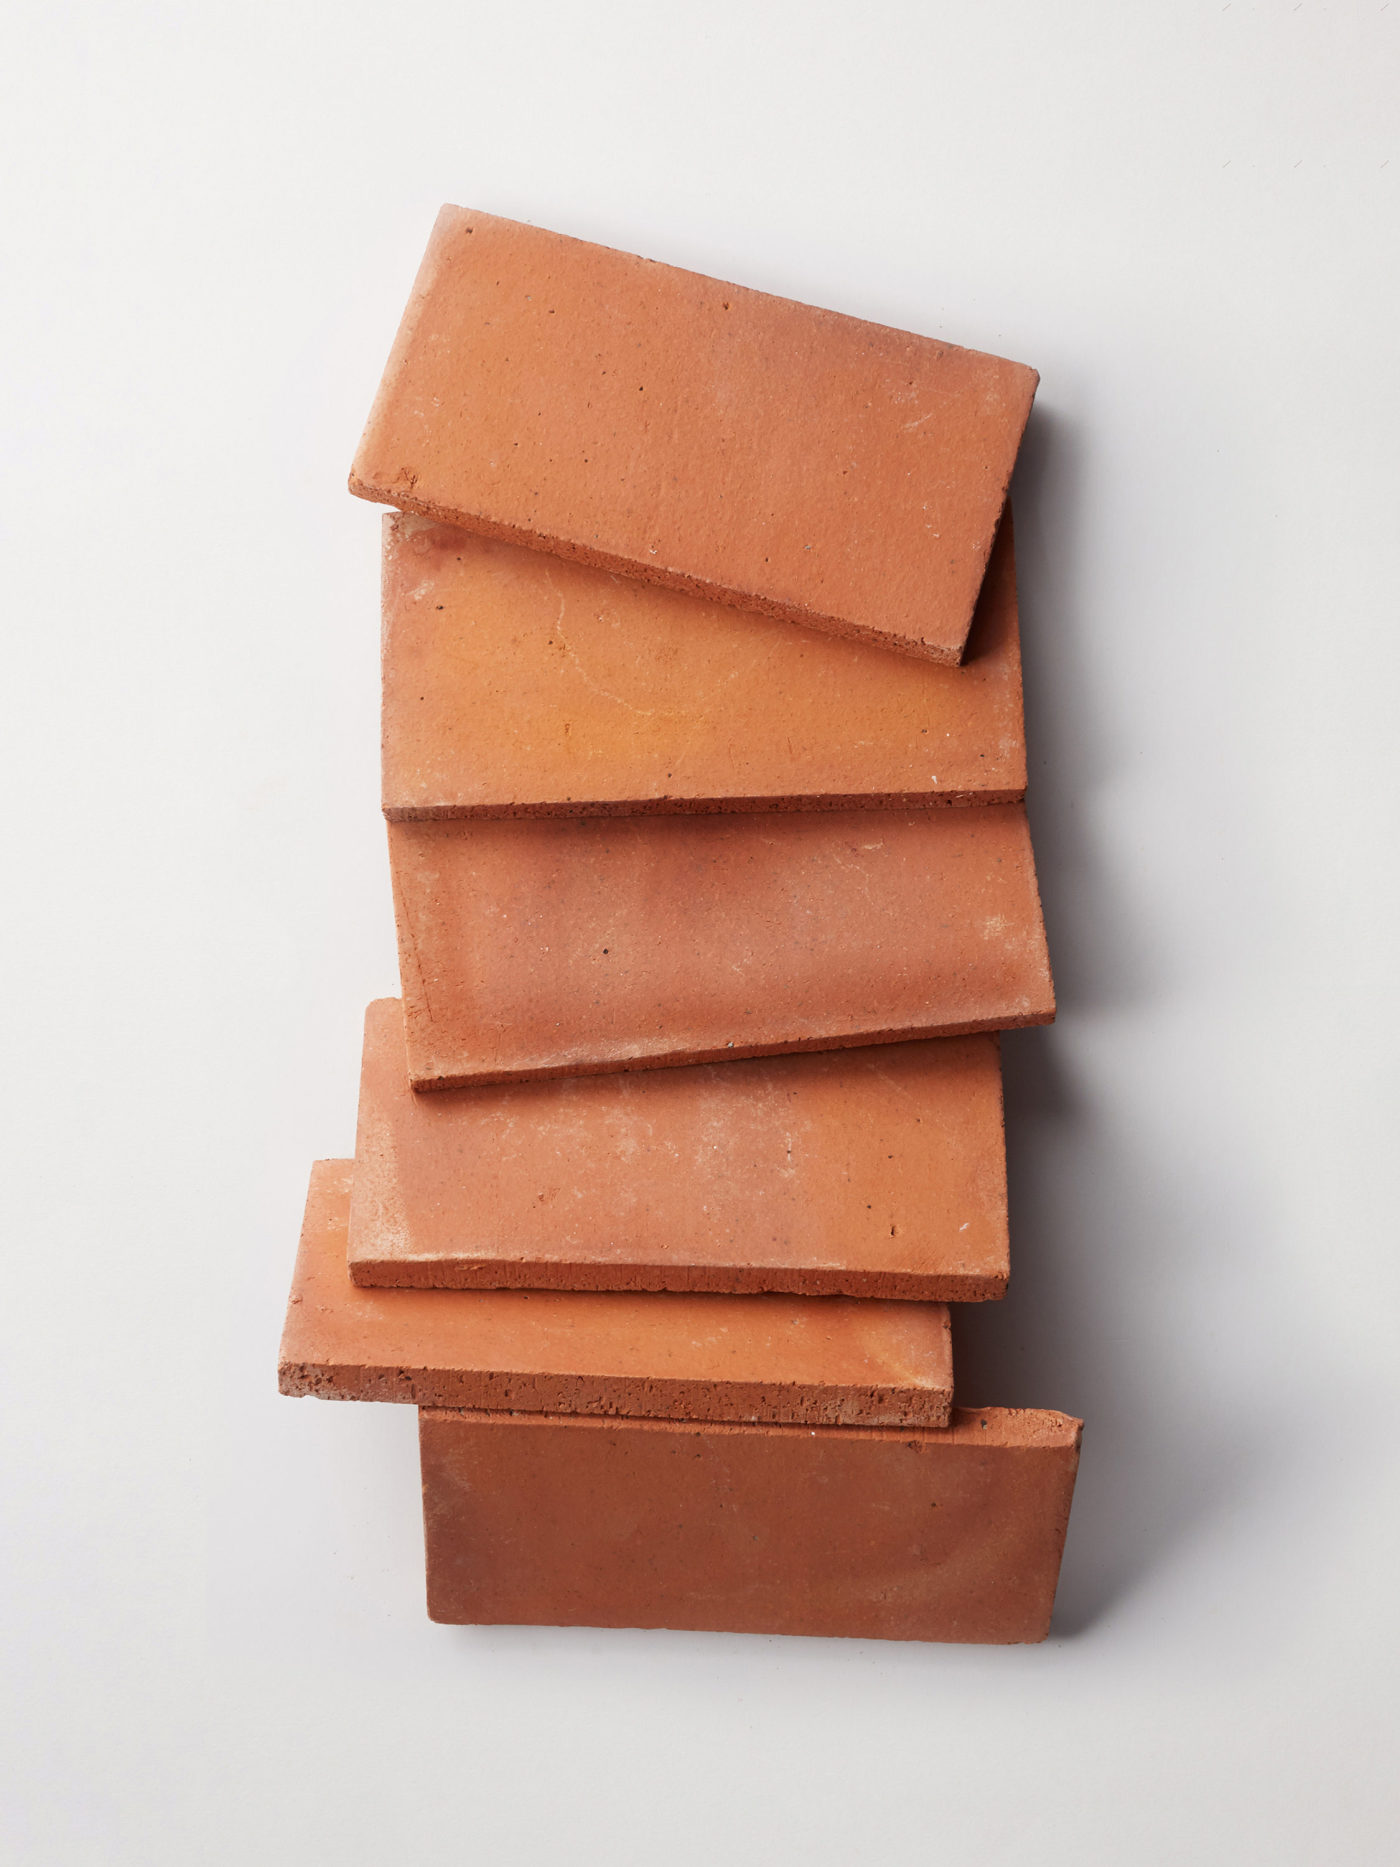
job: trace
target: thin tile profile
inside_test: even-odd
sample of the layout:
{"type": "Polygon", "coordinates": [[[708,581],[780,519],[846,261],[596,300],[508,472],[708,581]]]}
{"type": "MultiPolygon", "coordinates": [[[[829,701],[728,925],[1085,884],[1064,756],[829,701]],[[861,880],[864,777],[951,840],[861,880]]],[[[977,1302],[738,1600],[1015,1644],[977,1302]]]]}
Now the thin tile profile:
{"type": "Polygon", "coordinates": [[[532,1412],[745,1421],[943,1425],[949,1417],[952,1381],[949,1317],[944,1305],[819,1298],[503,1290],[367,1290],[352,1283],[346,1262],[353,1162],[319,1162],[313,1172],[279,1360],[279,1385],[283,1394],[532,1412]]]}
{"type": "Polygon", "coordinates": [[[381,999],[366,1014],[349,1242],[350,1275],[363,1286],[760,1292],[966,1302],[1002,1296],[1009,1269],[999,1040],[988,1034],[829,1052],[416,1094],[409,1085],[401,1004],[381,999]]]}
{"type": "Polygon", "coordinates": [[[384,519],[383,806],[390,820],[686,811],[877,807],[1013,802],[1025,795],[1026,772],[1015,571],[1009,512],[997,537],[962,667],[948,668],[814,632],[397,512],[384,519]]]}
{"type": "Polygon", "coordinates": [[[1026,366],[765,294],[520,223],[449,205],[439,214],[350,475],[351,492],[444,522],[841,635],[867,638],[944,664],[960,661],[1038,376],[1026,366]]]}
{"type": "Polygon", "coordinates": [[[951,810],[815,812],[393,823],[388,826],[411,1079],[417,1088],[440,1088],[836,1048],[1049,1022],[1054,1004],[1026,819],[1021,805],[951,810]]]}
{"type": "Polygon", "coordinates": [[[437,1410],[419,1412],[429,1616],[446,1623],[617,1626],[955,1642],[1011,1643],[1041,1641],[1049,1627],[1078,1460],[1080,1423],[1056,1412],[958,1410],[944,1431],[588,1420],[437,1410]]]}

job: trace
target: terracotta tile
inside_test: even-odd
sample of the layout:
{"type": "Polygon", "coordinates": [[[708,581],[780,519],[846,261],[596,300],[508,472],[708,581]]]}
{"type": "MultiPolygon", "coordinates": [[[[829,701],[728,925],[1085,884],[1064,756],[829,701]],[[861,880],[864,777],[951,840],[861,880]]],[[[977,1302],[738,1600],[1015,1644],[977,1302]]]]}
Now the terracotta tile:
{"type": "Polygon", "coordinates": [[[1027,366],[798,304],[486,214],[447,206],[438,218],[350,476],[352,491],[435,519],[843,635],[863,636],[945,663],[960,659],[1037,378],[1027,366]]]}
{"type": "Polygon", "coordinates": [[[940,667],[471,534],[412,515],[385,518],[383,778],[384,813],[394,819],[1017,801],[1026,781],[1014,562],[1009,517],[1002,523],[962,668],[940,667]]]}
{"type": "Polygon", "coordinates": [[[991,806],[950,810],[769,813],[389,824],[411,1079],[423,1088],[578,1074],[882,1042],[1046,1022],[1053,1016],[1053,996],[1023,806],[991,806]]]}
{"type": "Polygon", "coordinates": [[[945,1431],[572,1420],[454,1411],[420,1413],[429,1615],[442,1622],[618,1626],[993,1643],[1039,1641],[1048,1631],[1078,1459],[1080,1423],[1053,1412],[958,1410],[945,1431]]]}
{"type": "Polygon", "coordinates": [[[984,1035],[659,1070],[416,1094],[408,1084],[401,1005],[381,999],[367,1012],[349,1239],[350,1272],[357,1283],[376,1286],[756,1292],[967,1301],[1003,1295],[1008,1267],[1004,1147],[998,1041],[984,1035]]]}
{"type": "Polygon", "coordinates": [[[510,1290],[369,1290],[352,1284],[346,1265],[352,1162],[321,1162],[313,1174],[280,1355],[280,1388],[285,1394],[533,1412],[834,1423],[947,1423],[952,1385],[948,1312],[943,1305],[816,1298],[510,1290]]]}

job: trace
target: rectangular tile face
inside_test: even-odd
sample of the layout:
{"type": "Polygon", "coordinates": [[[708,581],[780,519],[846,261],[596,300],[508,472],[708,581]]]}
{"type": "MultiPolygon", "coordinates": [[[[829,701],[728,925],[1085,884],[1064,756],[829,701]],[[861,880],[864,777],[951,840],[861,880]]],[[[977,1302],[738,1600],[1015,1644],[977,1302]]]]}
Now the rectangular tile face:
{"type": "Polygon", "coordinates": [[[420,1413],[429,1615],[449,1623],[619,1626],[986,1643],[1037,1642],[1047,1634],[1076,1472],[1080,1423],[1061,1414],[1012,1410],[957,1411],[945,1432],[567,1420],[439,1411],[420,1413]]]}
{"type": "Polygon", "coordinates": [[[350,476],[352,492],[462,527],[835,633],[871,639],[941,663],[960,660],[1037,378],[1026,366],[791,302],[489,215],[449,206],[438,218],[350,476]]]}
{"type": "Polygon", "coordinates": [[[818,1424],[947,1424],[953,1377],[948,1312],[943,1305],[819,1298],[513,1290],[391,1290],[358,1288],[350,1279],[346,1257],[352,1162],[320,1162],[314,1169],[279,1361],[279,1384],[283,1394],[510,1411],[818,1424]]]}
{"type": "Polygon", "coordinates": [[[829,808],[1017,801],[1026,781],[1015,576],[1009,516],[1002,522],[962,668],[940,667],[491,540],[409,514],[386,515],[384,559],[383,802],[390,819],[776,808],[829,808]]]}
{"type": "Polygon", "coordinates": [[[983,1035],[746,1061],[417,1094],[408,1084],[402,1011],[398,1000],[380,1000],[367,1011],[348,1259],[355,1282],[373,1286],[723,1291],[970,1301],[1002,1296],[1008,1269],[1004,1141],[998,1039],[983,1035]]]}
{"type": "Polygon", "coordinates": [[[445,1087],[832,1048],[1048,1022],[1053,998],[1024,808],[1018,805],[901,813],[868,811],[389,824],[410,1075],[417,1087],[445,1087]]]}

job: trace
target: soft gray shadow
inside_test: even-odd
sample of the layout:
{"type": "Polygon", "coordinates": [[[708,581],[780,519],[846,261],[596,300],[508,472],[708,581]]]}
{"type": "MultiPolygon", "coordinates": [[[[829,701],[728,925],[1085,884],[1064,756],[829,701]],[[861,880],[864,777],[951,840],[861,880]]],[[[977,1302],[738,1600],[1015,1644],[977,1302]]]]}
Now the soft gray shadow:
{"type": "Polygon", "coordinates": [[[1062,417],[1037,411],[1027,435],[1013,488],[1031,771],[1030,812],[1059,1003],[1057,1026],[1005,1034],[1003,1041],[1012,1245],[1012,1287],[1003,1303],[959,1307],[954,1311],[956,1388],[961,1403],[1053,1407],[1085,1418],[1085,1438],[1055,1621],[1056,1634],[1082,1632],[1236,1490],[1255,1459],[1248,1426],[1214,1420],[1207,1435],[1180,1340],[1180,1302],[1153,1300],[1173,1273],[1214,1245],[1202,1225],[1226,1240],[1239,1217],[1228,1186],[1213,1185],[1209,1216],[1193,1211],[1191,1186],[1165,1183],[1159,1166],[1110,1108],[1079,1089],[1072,1072],[1075,1021],[1132,1005],[1153,993],[1145,943],[1090,833],[1086,802],[1112,775],[1114,722],[1098,716],[1079,616],[1086,540],[1081,515],[1086,443],[1062,417]]]}

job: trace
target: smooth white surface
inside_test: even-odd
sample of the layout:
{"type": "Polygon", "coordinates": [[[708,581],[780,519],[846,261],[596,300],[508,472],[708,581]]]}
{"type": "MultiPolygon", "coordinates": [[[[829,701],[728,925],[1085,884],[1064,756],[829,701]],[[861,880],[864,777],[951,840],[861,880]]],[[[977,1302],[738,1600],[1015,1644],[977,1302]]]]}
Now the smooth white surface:
{"type": "Polygon", "coordinates": [[[443,1863],[1238,1867],[1396,1859],[1396,1212],[1397,212],[1400,7],[1114,0],[754,5],[67,5],[11,13],[4,61],[6,808],[5,1698],[7,1859],[49,1864],[443,1863]],[[449,198],[1035,363],[1044,381],[1017,493],[1037,836],[1064,1015],[1054,1031],[1011,1040],[1014,1295],[962,1329],[962,1398],[1060,1406],[1089,1420],[1055,1637],[1042,1649],[988,1650],[571,1631],[435,1629],[423,1617],[412,1412],[278,1400],[274,1354],[309,1159],[351,1149],[361,1010],[396,982],[376,769],[377,514],[343,492],[345,473],[435,209],[449,198]]]}

